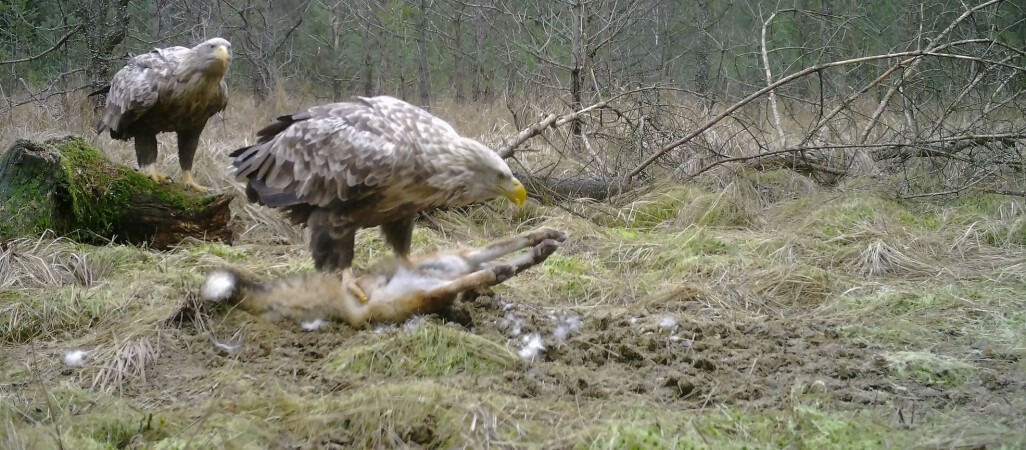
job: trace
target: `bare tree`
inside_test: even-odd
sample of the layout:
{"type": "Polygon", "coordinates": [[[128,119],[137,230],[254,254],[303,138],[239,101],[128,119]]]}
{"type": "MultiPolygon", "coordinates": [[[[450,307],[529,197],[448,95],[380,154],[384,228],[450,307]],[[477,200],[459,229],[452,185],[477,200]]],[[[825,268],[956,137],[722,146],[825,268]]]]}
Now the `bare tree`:
{"type": "Polygon", "coordinates": [[[91,0],[88,7],[78,9],[77,13],[85,28],[85,41],[88,51],[88,63],[86,67],[86,73],[90,86],[95,90],[107,84],[115,69],[115,63],[123,60],[115,56],[115,51],[123,42],[128,32],[129,19],[128,10],[129,0],[91,0]]]}

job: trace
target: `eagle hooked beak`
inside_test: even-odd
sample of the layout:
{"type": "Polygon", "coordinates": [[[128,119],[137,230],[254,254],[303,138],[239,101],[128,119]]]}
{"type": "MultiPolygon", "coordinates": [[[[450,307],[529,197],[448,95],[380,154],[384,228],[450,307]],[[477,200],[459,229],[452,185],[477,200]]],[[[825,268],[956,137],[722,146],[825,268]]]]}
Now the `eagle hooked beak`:
{"type": "Polygon", "coordinates": [[[215,57],[219,60],[225,65],[228,65],[229,55],[228,48],[224,45],[219,45],[215,50],[215,57]]]}
{"type": "Polygon", "coordinates": [[[509,189],[502,189],[505,196],[518,207],[522,206],[526,200],[526,190],[522,183],[517,179],[513,177],[511,188],[509,189]]]}

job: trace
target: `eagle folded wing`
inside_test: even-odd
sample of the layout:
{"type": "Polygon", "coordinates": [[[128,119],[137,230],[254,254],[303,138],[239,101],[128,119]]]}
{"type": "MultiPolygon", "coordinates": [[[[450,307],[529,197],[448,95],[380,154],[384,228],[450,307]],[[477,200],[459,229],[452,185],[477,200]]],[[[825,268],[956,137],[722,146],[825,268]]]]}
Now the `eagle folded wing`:
{"type": "Polygon", "coordinates": [[[174,49],[189,50],[182,47],[172,47],[172,52],[156,50],[135,56],[126,66],[117,72],[113,78],[107,98],[107,105],[104,115],[97,128],[98,133],[108,128],[117,133],[133,122],[157,103],[160,92],[166,83],[171,82],[175,60],[169,61],[167,53],[173,54],[174,49]]]}
{"type": "Polygon", "coordinates": [[[379,193],[392,192],[413,180],[423,180],[416,170],[432,155],[416,149],[417,136],[410,136],[391,121],[408,119],[401,115],[381,116],[358,104],[348,103],[338,103],[311,108],[296,114],[281,117],[259,133],[262,142],[234,152],[236,176],[242,179],[259,180],[267,189],[260,195],[292,194],[302,202],[325,207],[334,201],[345,201],[379,193]]]}

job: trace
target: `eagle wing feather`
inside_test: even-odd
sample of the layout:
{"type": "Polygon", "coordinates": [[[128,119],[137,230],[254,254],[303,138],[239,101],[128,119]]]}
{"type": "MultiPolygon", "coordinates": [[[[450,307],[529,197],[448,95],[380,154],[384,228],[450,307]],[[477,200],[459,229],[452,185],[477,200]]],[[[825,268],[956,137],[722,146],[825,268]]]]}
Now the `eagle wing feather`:
{"type": "Polygon", "coordinates": [[[404,188],[425,179],[417,169],[434,163],[441,150],[460,137],[451,126],[420,109],[389,98],[360,98],[358,102],[337,103],[314,107],[292,115],[282,116],[259,132],[260,139],[257,144],[237,150],[231,154],[236,157],[233,167],[238,178],[260,180],[261,196],[281,198],[281,194],[293,194],[295,201],[324,207],[335,201],[349,201],[372,195],[388,197],[410,194],[404,188]]]}
{"type": "Polygon", "coordinates": [[[180,53],[189,49],[182,47],[172,47],[164,49],[157,49],[135,56],[120,70],[115,75],[111,83],[103,116],[97,127],[98,133],[108,128],[112,130],[112,134],[118,134],[157,103],[161,91],[166,91],[169,83],[174,83],[173,75],[175,66],[180,58],[180,53]]]}

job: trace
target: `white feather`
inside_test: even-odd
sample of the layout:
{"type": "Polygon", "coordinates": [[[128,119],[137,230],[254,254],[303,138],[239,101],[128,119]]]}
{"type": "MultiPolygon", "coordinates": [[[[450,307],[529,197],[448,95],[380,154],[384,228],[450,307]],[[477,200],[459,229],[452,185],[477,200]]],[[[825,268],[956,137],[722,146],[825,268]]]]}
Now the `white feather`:
{"type": "Polygon", "coordinates": [[[532,359],[542,352],[545,348],[542,340],[540,334],[536,333],[529,334],[531,335],[524,336],[523,340],[525,344],[519,351],[518,354],[523,358],[528,359],[532,359]]]}
{"type": "Polygon", "coordinates": [[[84,367],[86,358],[87,358],[89,352],[84,350],[72,350],[67,352],[64,356],[64,361],[67,366],[72,367],[84,367]]]}

